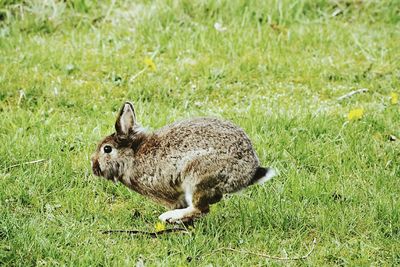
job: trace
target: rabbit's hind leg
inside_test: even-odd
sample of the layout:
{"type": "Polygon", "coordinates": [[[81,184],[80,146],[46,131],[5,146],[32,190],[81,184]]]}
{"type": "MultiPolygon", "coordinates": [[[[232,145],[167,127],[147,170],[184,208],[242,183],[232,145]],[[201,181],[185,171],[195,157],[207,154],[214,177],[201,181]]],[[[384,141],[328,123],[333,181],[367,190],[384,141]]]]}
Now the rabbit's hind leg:
{"type": "Polygon", "coordinates": [[[183,173],[186,178],[182,185],[182,189],[185,195],[186,207],[181,209],[176,209],[166,212],[159,216],[160,220],[171,223],[178,222],[187,222],[199,217],[209,212],[209,206],[220,201],[224,193],[228,193],[236,191],[248,185],[248,180],[250,180],[253,173],[253,166],[248,166],[247,162],[228,157],[211,157],[209,156],[196,158],[187,163],[186,167],[183,173]]]}
{"type": "Polygon", "coordinates": [[[168,211],[159,216],[159,219],[165,222],[173,223],[178,222],[189,222],[209,212],[209,205],[213,204],[219,201],[222,197],[222,193],[218,190],[214,188],[206,188],[209,190],[205,190],[205,183],[200,183],[193,188],[189,185],[185,187],[185,199],[188,206],[182,209],[176,209],[168,211]]]}
{"type": "Polygon", "coordinates": [[[192,202],[193,196],[193,191],[189,183],[185,185],[183,185],[184,190],[185,194],[184,199],[185,197],[185,208],[177,208],[166,212],[160,215],[159,218],[162,221],[171,223],[180,222],[184,222],[192,220],[192,218],[201,213],[198,209],[195,208],[192,202]]]}
{"type": "Polygon", "coordinates": [[[188,205],[186,208],[174,209],[166,212],[160,215],[159,218],[162,221],[170,223],[183,222],[187,222],[191,221],[195,218],[201,216],[202,212],[202,211],[193,205],[192,200],[192,196],[191,192],[189,193],[185,193],[186,201],[188,205]]]}

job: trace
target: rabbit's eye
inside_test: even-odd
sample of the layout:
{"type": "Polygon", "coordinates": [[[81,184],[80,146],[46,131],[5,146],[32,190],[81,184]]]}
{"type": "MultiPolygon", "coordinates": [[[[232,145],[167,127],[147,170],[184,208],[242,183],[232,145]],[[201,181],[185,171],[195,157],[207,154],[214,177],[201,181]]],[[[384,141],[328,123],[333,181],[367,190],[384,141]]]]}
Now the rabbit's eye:
{"type": "Polygon", "coordinates": [[[108,145],[106,145],[106,147],[105,145],[103,149],[105,153],[111,153],[112,149],[112,147],[108,145]]]}

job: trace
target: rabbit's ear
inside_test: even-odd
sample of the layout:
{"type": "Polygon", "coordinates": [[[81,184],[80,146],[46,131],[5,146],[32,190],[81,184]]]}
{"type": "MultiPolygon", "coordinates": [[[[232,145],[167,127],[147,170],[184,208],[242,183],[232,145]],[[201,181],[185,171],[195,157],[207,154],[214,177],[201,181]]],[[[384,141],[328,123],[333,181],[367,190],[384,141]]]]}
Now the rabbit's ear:
{"type": "Polygon", "coordinates": [[[136,117],[134,109],[133,104],[129,102],[125,102],[120,111],[117,119],[115,124],[115,128],[118,135],[126,135],[132,130],[136,123],[136,117]]]}

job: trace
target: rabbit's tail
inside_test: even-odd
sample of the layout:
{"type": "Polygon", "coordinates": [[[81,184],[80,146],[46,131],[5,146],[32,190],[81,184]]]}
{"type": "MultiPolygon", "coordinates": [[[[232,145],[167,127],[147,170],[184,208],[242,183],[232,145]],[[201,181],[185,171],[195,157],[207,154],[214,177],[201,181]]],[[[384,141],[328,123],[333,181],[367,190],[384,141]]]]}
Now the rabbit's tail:
{"type": "Polygon", "coordinates": [[[270,168],[258,167],[254,175],[249,184],[249,185],[256,184],[263,184],[267,181],[273,178],[277,174],[275,169],[274,168],[270,168]]]}

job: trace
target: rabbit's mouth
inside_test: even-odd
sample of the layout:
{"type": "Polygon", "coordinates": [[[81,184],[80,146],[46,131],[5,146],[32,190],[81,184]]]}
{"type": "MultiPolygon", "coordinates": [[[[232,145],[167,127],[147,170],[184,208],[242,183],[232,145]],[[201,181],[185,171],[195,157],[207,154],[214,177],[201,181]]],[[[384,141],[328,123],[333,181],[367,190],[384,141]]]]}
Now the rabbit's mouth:
{"type": "Polygon", "coordinates": [[[96,176],[103,177],[114,182],[117,182],[117,178],[113,173],[106,169],[107,170],[102,170],[98,161],[99,160],[94,160],[91,162],[92,166],[92,170],[94,175],[96,176]]]}

